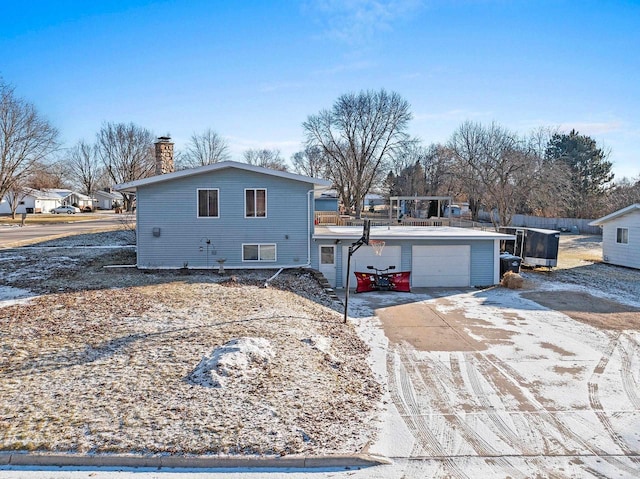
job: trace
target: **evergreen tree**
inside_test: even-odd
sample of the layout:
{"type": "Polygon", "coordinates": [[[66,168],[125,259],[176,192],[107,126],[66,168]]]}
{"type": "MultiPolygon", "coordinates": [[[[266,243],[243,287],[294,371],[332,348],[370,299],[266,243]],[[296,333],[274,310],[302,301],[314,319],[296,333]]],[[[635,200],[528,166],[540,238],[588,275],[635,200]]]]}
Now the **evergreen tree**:
{"type": "Polygon", "coordinates": [[[582,218],[595,217],[599,216],[606,199],[606,195],[614,176],[612,172],[612,163],[607,160],[609,154],[597,146],[596,141],[588,136],[579,134],[575,129],[568,134],[554,134],[550,140],[545,153],[546,160],[552,162],[561,162],[568,167],[571,176],[572,194],[567,206],[567,213],[571,216],[582,218]]]}

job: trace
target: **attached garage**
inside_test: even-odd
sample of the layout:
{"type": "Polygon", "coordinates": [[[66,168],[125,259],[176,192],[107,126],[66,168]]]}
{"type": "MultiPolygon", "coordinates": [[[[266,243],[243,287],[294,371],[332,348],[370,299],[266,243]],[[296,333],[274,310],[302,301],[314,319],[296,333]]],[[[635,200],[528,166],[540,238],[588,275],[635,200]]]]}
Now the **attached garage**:
{"type": "MultiPolygon", "coordinates": [[[[381,256],[376,256],[371,246],[362,246],[352,255],[351,272],[367,271],[366,266],[371,265],[382,270],[394,265],[397,271],[411,271],[411,287],[468,287],[487,286],[499,283],[500,262],[499,264],[500,240],[514,239],[514,236],[495,232],[451,227],[376,226],[371,228],[370,238],[375,240],[384,241],[385,245],[381,256]]],[[[312,238],[317,246],[311,249],[311,267],[320,268],[320,257],[314,253],[336,245],[335,274],[325,275],[332,278],[332,286],[342,288],[346,283],[346,274],[349,245],[355,243],[362,235],[362,227],[334,226],[317,226],[312,238]]],[[[356,281],[352,275],[350,284],[354,285],[356,281]]]]}
{"type": "MultiPolygon", "coordinates": [[[[379,269],[385,269],[391,266],[395,266],[396,270],[400,272],[401,264],[401,246],[389,246],[384,248],[380,256],[376,255],[372,247],[364,245],[360,248],[352,255],[351,268],[351,272],[367,272],[367,266],[371,265],[379,269]]],[[[342,284],[346,284],[346,277],[348,253],[348,245],[342,248],[342,284]]]]}
{"type": "Polygon", "coordinates": [[[411,283],[413,287],[463,287],[470,286],[471,262],[471,245],[434,245],[412,245],[412,252],[411,283]]]}

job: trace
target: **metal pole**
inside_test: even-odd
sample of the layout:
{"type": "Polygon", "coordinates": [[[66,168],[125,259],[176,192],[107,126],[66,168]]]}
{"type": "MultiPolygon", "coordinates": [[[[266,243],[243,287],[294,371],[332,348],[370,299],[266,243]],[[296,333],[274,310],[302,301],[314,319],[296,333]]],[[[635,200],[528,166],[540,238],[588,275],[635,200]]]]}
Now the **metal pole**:
{"type": "Polygon", "coordinates": [[[344,319],[344,323],[347,324],[348,310],[349,291],[350,281],[350,267],[351,259],[353,252],[353,245],[349,246],[348,254],[347,271],[345,291],[345,300],[344,319]]]}

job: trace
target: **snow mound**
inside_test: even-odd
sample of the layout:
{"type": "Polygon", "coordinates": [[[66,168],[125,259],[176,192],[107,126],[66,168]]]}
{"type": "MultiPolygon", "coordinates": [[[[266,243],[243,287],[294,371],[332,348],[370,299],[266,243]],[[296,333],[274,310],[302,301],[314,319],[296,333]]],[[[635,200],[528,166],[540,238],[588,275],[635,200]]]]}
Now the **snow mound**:
{"type": "Polygon", "coordinates": [[[269,363],[274,356],[269,340],[262,338],[241,337],[243,338],[234,339],[215,349],[209,357],[204,357],[188,378],[190,382],[206,387],[224,387],[227,382],[233,379],[258,374],[260,369],[269,363]]]}
{"type": "Polygon", "coordinates": [[[330,339],[326,337],[322,336],[311,336],[313,337],[306,338],[301,341],[311,346],[312,348],[324,353],[330,353],[330,339]]]}
{"type": "Polygon", "coordinates": [[[323,336],[318,335],[300,340],[304,343],[310,346],[311,348],[323,353],[325,359],[329,362],[332,367],[336,368],[340,366],[341,362],[331,352],[331,340],[323,336]]]}

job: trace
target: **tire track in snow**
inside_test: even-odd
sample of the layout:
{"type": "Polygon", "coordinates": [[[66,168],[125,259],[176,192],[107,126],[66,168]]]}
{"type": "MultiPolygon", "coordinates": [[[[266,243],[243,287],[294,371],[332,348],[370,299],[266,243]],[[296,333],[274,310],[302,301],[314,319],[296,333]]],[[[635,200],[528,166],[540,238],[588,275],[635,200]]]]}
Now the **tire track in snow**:
{"type": "MultiPolygon", "coordinates": [[[[387,366],[389,377],[390,394],[395,404],[418,443],[427,451],[435,456],[446,457],[447,453],[425,420],[421,412],[409,374],[399,351],[394,352],[390,351],[387,356],[387,366]]],[[[447,476],[464,479],[469,478],[451,459],[442,463],[448,465],[447,476]]]]}
{"type": "MultiPolygon", "coordinates": [[[[490,456],[483,459],[487,465],[497,473],[507,473],[509,477],[526,479],[530,475],[521,471],[515,466],[481,435],[469,425],[454,408],[449,405],[449,399],[442,391],[444,386],[435,379],[441,380],[442,374],[435,375],[431,374],[423,367],[418,370],[431,394],[435,396],[441,405],[441,410],[445,418],[460,435],[463,440],[481,457],[490,456]]],[[[469,396],[462,376],[459,359],[455,354],[451,354],[450,359],[451,369],[446,372],[446,382],[456,388],[455,393],[459,396],[469,396]],[[449,375],[452,376],[449,382],[449,375]]],[[[447,368],[437,358],[433,358],[432,363],[439,365],[438,370],[442,372],[447,368]]]]}
{"type": "Polygon", "coordinates": [[[640,410],[640,397],[638,393],[639,388],[636,380],[633,374],[632,366],[634,355],[636,355],[639,347],[635,340],[629,335],[625,335],[623,336],[629,340],[627,347],[620,347],[621,361],[621,373],[622,385],[629,400],[636,410],[640,410]]]}
{"type": "MultiPolygon", "coordinates": [[[[608,413],[604,410],[600,399],[599,388],[599,380],[606,369],[610,360],[611,356],[616,349],[620,350],[621,357],[624,358],[623,348],[620,340],[621,336],[621,332],[611,339],[600,360],[593,372],[588,382],[588,394],[590,407],[607,433],[610,438],[620,449],[625,454],[636,454],[631,449],[622,436],[616,431],[611,422],[608,413]]],[[[623,386],[626,391],[624,384],[623,380],[623,386]]],[[[621,375],[624,374],[621,370],[621,375]]]]}
{"type": "Polygon", "coordinates": [[[423,390],[428,391],[429,396],[436,399],[438,406],[438,412],[450,427],[457,432],[460,437],[485,463],[492,470],[498,475],[508,474],[509,477],[527,479],[531,474],[523,472],[513,465],[507,456],[499,451],[467,423],[461,415],[450,404],[450,398],[445,392],[454,392],[458,395],[470,398],[460,371],[459,360],[453,355],[449,358],[454,367],[448,369],[445,364],[436,357],[430,357],[428,365],[421,359],[415,359],[411,348],[403,348],[400,356],[401,360],[405,362],[407,371],[414,371],[414,384],[419,383],[423,385],[423,390]],[[458,374],[453,373],[458,370],[458,374]]]}
{"type": "MultiPolygon", "coordinates": [[[[590,452],[617,469],[623,471],[631,477],[636,477],[639,469],[631,467],[624,461],[607,451],[590,442],[561,421],[556,415],[550,412],[528,391],[526,379],[522,377],[519,373],[495,356],[488,354],[482,356],[506,378],[511,378],[520,389],[530,405],[534,407],[536,411],[536,416],[543,420],[547,425],[547,431],[549,426],[555,429],[561,437],[565,437],[567,441],[572,441],[580,447],[590,452]]],[[[615,348],[617,337],[609,343],[602,358],[596,367],[594,371],[603,371],[606,366],[608,359],[615,348]]],[[[637,456],[633,453],[629,460],[634,463],[638,462],[637,456]]]]}
{"type": "MultiPolygon", "coordinates": [[[[465,353],[466,365],[466,374],[475,395],[485,410],[488,418],[496,428],[499,435],[506,443],[511,445],[521,453],[528,455],[533,453],[529,446],[509,424],[504,420],[501,414],[498,414],[488,397],[480,380],[476,363],[476,353],[465,353]]],[[[492,388],[498,397],[499,397],[497,388],[492,388]]],[[[489,382],[489,379],[486,375],[485,378],[490,385],[495,386],[489,382]]],[[[503,413],[507,414],[506,407],[503,413]]]]}

